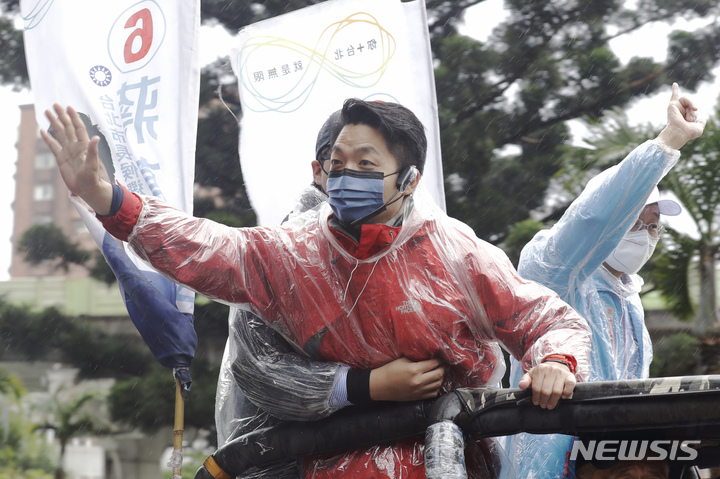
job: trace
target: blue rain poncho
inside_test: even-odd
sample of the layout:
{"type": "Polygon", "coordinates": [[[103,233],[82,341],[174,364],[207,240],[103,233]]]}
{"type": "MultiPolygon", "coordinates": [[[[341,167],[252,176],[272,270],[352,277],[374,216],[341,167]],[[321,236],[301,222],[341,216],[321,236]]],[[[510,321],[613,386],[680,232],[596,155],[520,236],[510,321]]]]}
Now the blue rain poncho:
{"type": "MultiPolygon", "coordinates": [[[[592,347],[590,359],[590,381],[648,378],[653,346],[644,321],[644,313],[639,295],[643,282],[641,276],[624,274],[621,279],[615,278],[602,264],[634,224],[654,188],[678,160],[680,153],[656,141],[647,141],[633,151],[620,163],[592,179],[558,222],[551,229],[540,231],[522,251],[518,271],[524,278],[536,281],[555,291],[587,320],[592,330],[592,347]]],[[[567,453],[572,447],[573,437],[561,435],[539,435],[521,434],[508,438],[506,448],[521,477],[541,479],[573,477],[574,464],[566,465],[567,453]]],[[[509,385],[516,387],[522,375],[519,365],[513,358],[509,385]]]]}

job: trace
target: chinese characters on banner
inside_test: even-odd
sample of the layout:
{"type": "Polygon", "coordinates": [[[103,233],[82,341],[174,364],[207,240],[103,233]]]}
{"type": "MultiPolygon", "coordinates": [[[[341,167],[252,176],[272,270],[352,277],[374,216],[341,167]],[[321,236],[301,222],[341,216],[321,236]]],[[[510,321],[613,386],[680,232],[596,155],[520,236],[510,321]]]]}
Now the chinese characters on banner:
{"type": "MultiPolygon", "coordinates": [[[[41,128],[49,128],[44,112],[56,103],[73,106],[87,122],[91,136],[100,135],[99,155],[111,181],[117,180],[133,192],[161,197],[176,207],[191,213],[193,198],[194,162],[199,90],[198,40],[200,1],[148,0],[116,0],[110,3],[91,0],[21,0],[27,63],[35,102],[35,115],[41,128]]],[[[124,250],[103,228],[85,206],[75,199],[74,204],[116,276],[130,316],[148,346],[162,365],[174,369],[179,382],[188,390],[191,379],[187,370],[194,355],[197,339],[193,325],[194,293],[169,281],[124,250]]]]}
{"type": "Polygon", "coordinates": [[[76,110],[87,115],[108,143],[115,178],[133,192],[161,197],[185,211],[191,211],[199,83],[199,67],[196,53],[199,27],[199,3],[154,0],[102,2],[87,0],[23,0],[20,5],[24,20],[27,58],[38,123],[43,129],[48,126],[43,112],[55,103],[74,106],[76,110]]]}
{"type": "MultiPolygon", "coordinates": [[[[256,82],[265,80],[267,74],[267,79],[271,80],[279,77],[279,75],[285,76],[294,73],[302,72],[303,68],[303,60],[299,59],[291,64],[286,63],[281,66],[278,74],[278,68],[273,67],[265,71],[259,71],[253,72],[253,77],[256,82]]],[[[365,46],[362,42],[356,46],[350,45],[343,49],[339,48],[334,51],[334,60],[338,61],[341,60],[346,56],[351,57],[356,54],[362,54],[364,50],[371,52],[377,49],[377,42],[374,38],[367,41],[365,46]]]]}
{"type": "Polygon", "coordinates": [[[240,143],[240,158],[247,190],[260,224],[279,224],[293,204],[294,200],[312,180],[310,163],[314,158],[314,145],[318,130],[331,113],[341,108],[344,100],[351,97],[397,102],[411,109],[425,125],[429,143],[427,163],[421,184],[432,196],[441,208],[445,207],[434,80],[424,1],[402,3],[398,0],[336,0],[315,5],[246,27],[238,34],[231,56],[231,63],[239,83],[243,108],[240,143]]]}

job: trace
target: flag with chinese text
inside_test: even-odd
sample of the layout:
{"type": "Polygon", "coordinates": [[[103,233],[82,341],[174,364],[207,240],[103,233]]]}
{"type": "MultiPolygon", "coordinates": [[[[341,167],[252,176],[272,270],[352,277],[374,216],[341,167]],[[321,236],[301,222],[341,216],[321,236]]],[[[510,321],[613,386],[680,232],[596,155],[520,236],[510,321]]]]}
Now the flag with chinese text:
{"type": "Polygon", "coordinates": [[[398,0],[332,0],[248,26],[238,34],[231,55],[231,63],[239,83],[243,113],[241,125],[240,158],[247,191],[261,225],[279,224],[298,195],[312,180],[310,163],[314,158],[315,141],[319,129],[330,114],[341,108],[344,100],[353,97],[362,99],[391,101],[404,105],[414,112],[425,126],[428,139],[428,154],[422,183],[441,208],[445,207],[437,106],[425,5],[423,1],[405,2],[398,0]]]}
{"type": "MultiPolygon", "coordinates": [[[[90,134],[101,136],[100,155],[110,180],[122,183],[134,193],[157,196],[190,214],[193,202],[194,161],[199,91],[198,43],[200,10],[199,1],[149,0],[115,0],[109,3],[90,0],[21,0],[26,57],[38,124],[47,130],[49,124],[43,113],[55,103],[74,106],[89,126],[97,126],[90,134]]],[[[188,367],[194,355],[197,338],[193,325],[194,293],[167,280],[132,255],[127,255],[122,245],[107,234],[81,201],[73,199],[78,211],[116,276],[131,319],[160,363],[175,370],[189,389],[188,367]]]]}

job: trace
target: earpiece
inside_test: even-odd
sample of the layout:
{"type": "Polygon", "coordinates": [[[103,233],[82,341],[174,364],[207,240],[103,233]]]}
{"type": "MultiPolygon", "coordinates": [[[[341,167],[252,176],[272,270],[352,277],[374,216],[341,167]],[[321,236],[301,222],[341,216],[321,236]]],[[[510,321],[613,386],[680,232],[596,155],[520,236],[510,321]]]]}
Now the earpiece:
{"type": "Polygon", "coordinates": [[[351,222],[349,226],[354,226],[363,223],[368,219],[386,210],[386,206],[395,202],[401,199],[403,195],[398,196],[398,193],[403,193],[410,185],[418,175],[418,170],[412,165],[403,168],[398,174],[398,178],[396,182],[397,191],[393,193],[390,199],[384,202],[381,206],[370,213],[362,217],[351,222]]]}
{"type": "Polygon", "coordinates": [[[417,169],[411,165],[406,167],[398,174],[398,178],[396,184],[397,187],[400,192],[404,192],[417,176],[417,169]]]}

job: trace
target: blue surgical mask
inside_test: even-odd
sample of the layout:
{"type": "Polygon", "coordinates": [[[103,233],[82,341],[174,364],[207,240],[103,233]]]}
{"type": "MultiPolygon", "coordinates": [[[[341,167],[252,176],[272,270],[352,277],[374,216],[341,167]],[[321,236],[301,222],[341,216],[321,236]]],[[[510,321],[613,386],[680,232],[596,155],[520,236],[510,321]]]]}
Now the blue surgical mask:
{"type": "Polygon", "coordinates": [[[377,214],[385,210],[384,194],[384,176],[382,172],[366,172],[347,169],[342,170],[331,170],[328,175],[327,186],[328,201],[336,217],[343,223],[348,225],[373,213],[377,214]]]}

